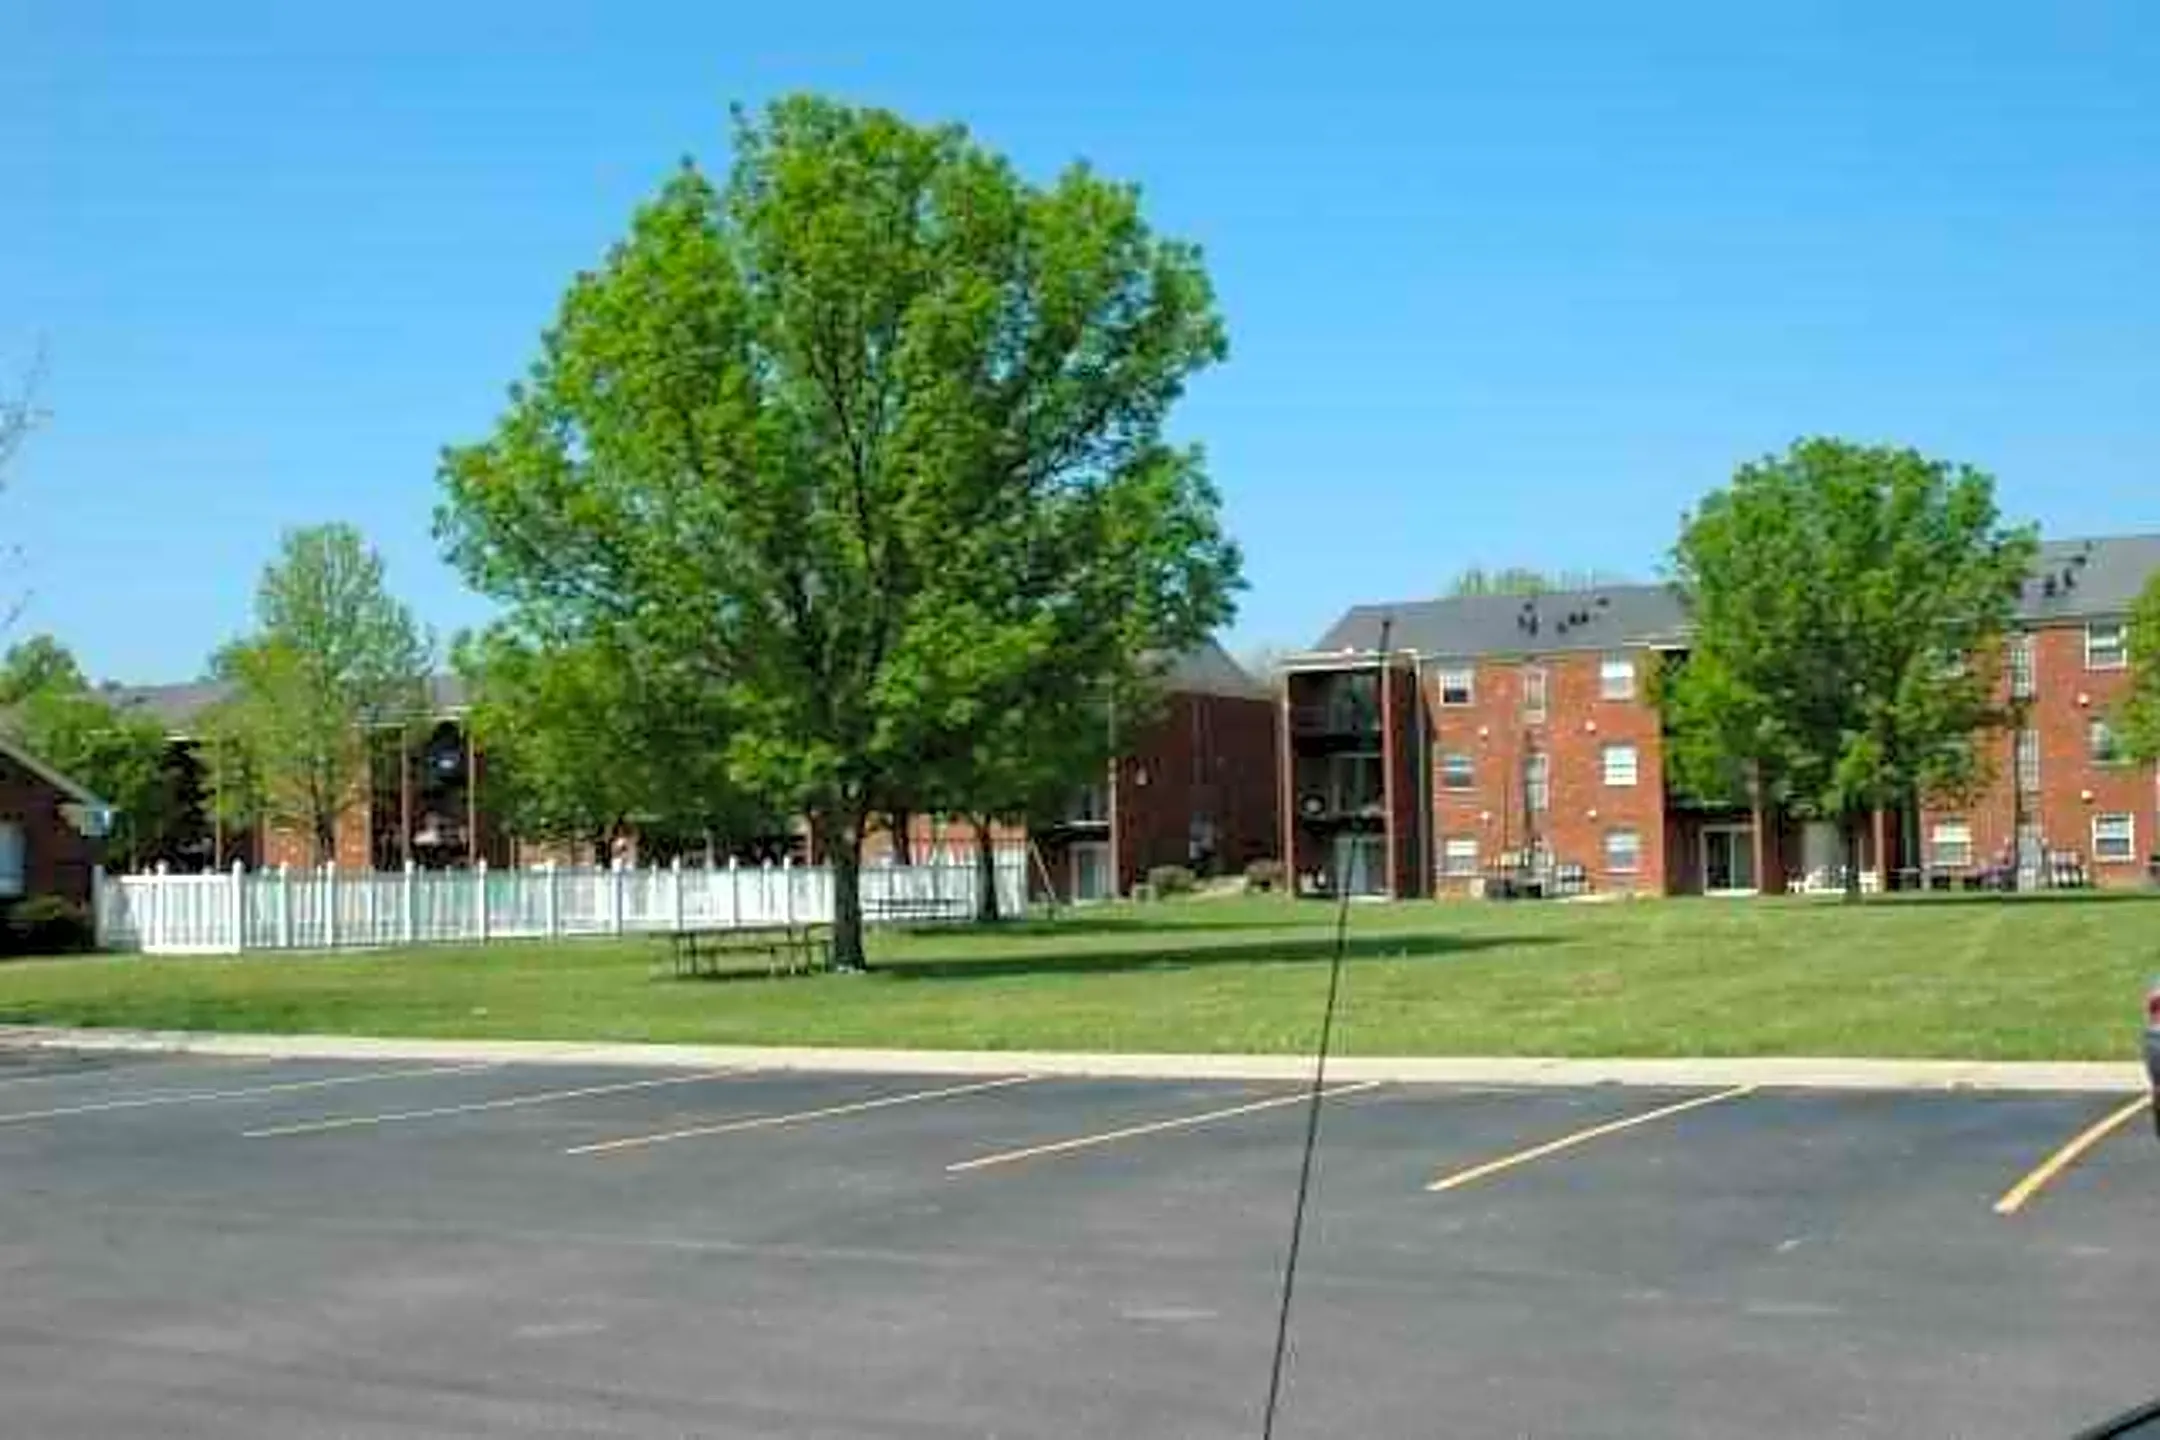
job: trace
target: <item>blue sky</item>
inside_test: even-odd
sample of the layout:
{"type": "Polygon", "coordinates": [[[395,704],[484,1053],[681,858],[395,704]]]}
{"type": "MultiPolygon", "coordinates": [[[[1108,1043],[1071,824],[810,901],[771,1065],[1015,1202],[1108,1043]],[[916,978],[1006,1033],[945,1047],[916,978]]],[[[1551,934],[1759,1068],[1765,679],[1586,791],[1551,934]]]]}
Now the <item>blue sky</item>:
{"type": "Polygon", "coordinates": [[[1077,155],[1144,186],[1155,224],[1203,243],[1229,321],[1233,359],[1195,385],[1176,428],[1207,444],[1252,581],[1232,642],[1307,644],[1349,603],[1429,594],[1463,564],[1522,562],[1653,574],[1684,508],[1740,461],[1812,432],[1901,441],[1993,470],[2009,510],[2060,533],[2160,529],[2160,8],[2143,0],[2016,3],[1210,5],[442,3],[348,6],[16,0],[0,60],[0,364],[45,347],[52,423],[23,456],[0,515],[30,607],[15,629],[57,632],[101,676],[182,679],[246,622],[255,579],[284,526],[336,517],[359,523],[387,555],[393,586],[443,633],[487,615],[439,559],[430,534],[438,447],[485,431],[573,271],[594,261],[678,156],[725,165],[725,105],[804,87],[968,125],[1041,175],[1077,155]]]}

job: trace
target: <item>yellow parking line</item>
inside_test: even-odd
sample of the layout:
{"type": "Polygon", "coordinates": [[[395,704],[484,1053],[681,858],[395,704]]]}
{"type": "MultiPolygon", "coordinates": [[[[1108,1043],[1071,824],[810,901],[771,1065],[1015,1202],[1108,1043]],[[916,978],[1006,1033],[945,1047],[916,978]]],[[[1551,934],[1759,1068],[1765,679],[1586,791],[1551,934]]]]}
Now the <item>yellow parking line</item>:
{"type": "Polygon", "coordinates": [[[191,1102],[218,1102],[267,1095],[407,1078],[461,1074],[494,1068],[491,1064],[467,1064],[378,1072],[281,1083],[219,1091],[158,1091],[103,1101],[0,1115],[0,1125],[103,1112],[191,1102]]]}
{"type": "Polygon", "coordinates": [[[2150,1107],[2150,1097],[2141,1097],[2128,1103],[2082,1131],[2050,1156],[2002,1196],[1993,1206],[1995,1214],[2006,1216],[2015,1215],[2041,1190],[2116,1130],[2150,1107]]]}
{"type": "Polygon", "coordinates": [[[649,1135],[636,1136],[570,1147],[562,1153],[574,1156],[615,1152],[635,1148],[655,1146],[681,1140],[780,1127],[809,1121],[853,1115],[886,1108],[987,1091],[1028,1083],[1033,1076],[1017,1076],[905,1093],[810,1110],[755,1117],[649,1135]]]}
{"type": "Polygon", "coordinates": [[[1497,1174],[1600,1138],[1699,1108],[1743,1097],[1754,1092],[1759,1087],[1749,1084],[1694,1098],[1595,1126],[1456,1172],[1441,1176],[1427,1186],[1428,1192],[1439,1193],[1458,1189],[1497,1174]]]}
{"type": "Polygon", "coordinates": [[[278,1138],[516,1108],[547,1103],[712,1080],[741,1072],[730,1070],[717,1070],[690,1074],[531,1093],[482,1101],[383,1114],[334,1117],[244,1131],[243,1139],[278,1138]]]}
{"type": "MultiPolygon", "coordinates": [[[[1191,1128],[1221,1120],[1291,1106],[1310,1101],[1310,1091],[1301,1092],[1192,1115],[1125,1127],[1120,1129],[987,1155],[946,1166],[948,1173],[963,1173],[1101,1146],[1129,1139],[1191,1128]]],[[[1332,1087],[1323,1092],[1326,1099],[1373,1090],[1383,1082],[1371,1081],[1332,1087]]]]}

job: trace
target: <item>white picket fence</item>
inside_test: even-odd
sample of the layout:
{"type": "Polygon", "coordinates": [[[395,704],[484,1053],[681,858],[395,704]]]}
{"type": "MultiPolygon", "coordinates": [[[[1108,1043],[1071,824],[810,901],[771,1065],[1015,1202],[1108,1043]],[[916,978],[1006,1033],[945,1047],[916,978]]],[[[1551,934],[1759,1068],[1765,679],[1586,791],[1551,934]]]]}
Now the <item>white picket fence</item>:
{"type": "MultiPolygon", "coordinates": [[[[97,875],[93,905],[98,943],[104,949],[165,954],[214,954],[261,950],[309,950],[736,928],[759,925],[831,922],[834,888],[829,867],[784,863],[746,866],[731,862],[722,867],[610,868],[541,867],[509,870],[425,871],[268,870],[202,874],[97,875]]],[[[939,910],[958,918],[970,915],[977,884],[974,855],[967,849],[946,849],[923,865],[865,867],[861,879],[866,919],[875,925],[889,909],[917,920],[939,910]]],[[[1001,909],[1018,914],[1027,899],[1027,853],[1018,846],[995,855],[1001,909]]]]}

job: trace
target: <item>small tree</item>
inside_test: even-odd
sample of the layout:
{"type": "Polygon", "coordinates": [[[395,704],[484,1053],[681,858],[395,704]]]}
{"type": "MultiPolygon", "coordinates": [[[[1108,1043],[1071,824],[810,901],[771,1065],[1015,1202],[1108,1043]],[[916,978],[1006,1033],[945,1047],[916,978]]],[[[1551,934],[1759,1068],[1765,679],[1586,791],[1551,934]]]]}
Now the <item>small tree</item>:
{"type": "Polygon", "coordinates": [[[48,692],[79,692],[88,689],[88,682],[71,652],[50,634],[38,634],[11,646],[0,660],[0,708],[11,708],[38,694],[48,692]]]}
{"type": "Polygon", "coordinates": [[[338,820],[359,798],[368,774],[369,737],[385,728],[411,725],[423,711],[430,646],[405,608],[385,590],[382,562],[350,525],[331,524],[288,531],[279,558],[266,568],[256,595],[257,633],[226,647],[212,662],[215,675],[230,682],[233,694],[212,723],[217,736],[240,751],[267,818],[308,834],[317,863],[335,857],[338,820]]]}
{"type": "Polygon", "coordinates": [[[1673,558],[1692,626],[1689,657],[1661,679],[1658,689],[1674,739],[1671,752],[1679,783],[1720,799],[1737,790],[1764,803],[1782,803],[1838,821],[1845,842],[1848,896],[1858,898],[1858,832],[1866,814],[1928,795],[1968,794],[1987,779],[1976,738],[2011,718],[1996,696],[2000,649],[2036,550],[2031,531],[2001,524],[1989,476],[1903,451],[1819,438],[1738,470],[1730,486],[1709,496],[1687,521],[1673,558]]]}
{"type": "Polygon", "coordinates": [[[1182,650],[1226,618],[1239,567],[1197,453],[1167,445],[1162,427],[1188,376],[1224,354],[1225,337],[1197,251],[1148,230],[1135,191],[1077,166],[1038,186],[954,126],[916,127],[889,113],[796,96],[737,122],[733,172],[724,188],[687,166],[670,180],[599,269],[578,279],[492,438],[446,454],[440,527],[454,564],[536,632],[627,637],[635,654],[672,656],[729,718],[727,756],[740,783],[807,817],[834,872],[836,966],[862,965],[860,858],[866,822],[918,802],[916,759],[975,723],[1070,636],[1062,662],[1078,675],[1118,673],[1149,649],[1182,650]]]}
{"type": "Polygon", "coordinates": [[[2160,572],[2147,581],[2133,609],[2129,631],[2129,653],[2132,672],[2130,693],[2119,712],[2118,721],[2125,753],[2142,762],[2160,761],[2160,572]]]}

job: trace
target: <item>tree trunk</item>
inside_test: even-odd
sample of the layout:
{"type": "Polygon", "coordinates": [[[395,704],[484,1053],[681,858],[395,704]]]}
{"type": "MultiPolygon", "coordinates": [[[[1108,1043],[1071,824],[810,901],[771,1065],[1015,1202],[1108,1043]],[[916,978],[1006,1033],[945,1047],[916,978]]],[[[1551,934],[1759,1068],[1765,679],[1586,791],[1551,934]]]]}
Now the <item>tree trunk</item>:
{"type": "Polygon", "coordinates": [[[1841,827],[1845,863],[1844,886],[1844,900],[1848,903],[1858,903],[1862,897],[1860,852],[1861,812],[1848,810],[1841,815],[1841,827]]]}
{"type": "Polygon", "coordinates": [[[859,822],[843,821],[826,832],[824,839],[828,862],[832,870],[834,906],[832,938],[832,968],[839,972],[866,972],[861,881],[862,826],[859,822]]]}
{"type": "Polygon", "coordinates": [[[894,863],[902,867],[912,866],[912,810],[900,809],[888,813],[886,820],[891,840],[894,863]]]}
{"type": "Polygon", "coordinates": [[[974,819],[977,890],[976,919],[978,923],[992,924],[1002,919],[998,892],[996,860],[991,841],[991,817],[977,815],[974,819]]]}
{"type": "Polygon", "coordinates": [[[333,813],[319,812],[314,818],[314,839],[317,865],[335,862],[336,856],[336,836],[337,816],[333,813]]]}

